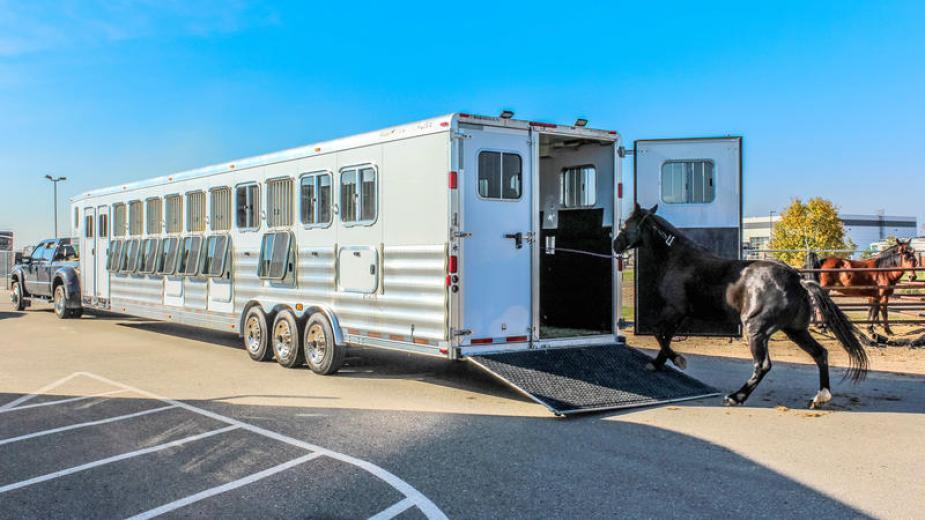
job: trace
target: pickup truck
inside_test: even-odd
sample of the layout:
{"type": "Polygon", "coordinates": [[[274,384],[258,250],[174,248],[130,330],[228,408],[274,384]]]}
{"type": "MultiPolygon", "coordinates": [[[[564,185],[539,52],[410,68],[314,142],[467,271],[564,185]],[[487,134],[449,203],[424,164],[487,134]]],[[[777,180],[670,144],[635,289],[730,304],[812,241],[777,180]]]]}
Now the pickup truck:
{"type": "Polygon", "coordinates": [[[80,296],[78,251],[69,238],[43,240],[27,255],[23,255],[21,262],[15,265],[11,273],[11,301],[15,310],[22,311],[34,300],[52,301],[57,316],[62,319],[80,317],[83,312],[80,296]]]}

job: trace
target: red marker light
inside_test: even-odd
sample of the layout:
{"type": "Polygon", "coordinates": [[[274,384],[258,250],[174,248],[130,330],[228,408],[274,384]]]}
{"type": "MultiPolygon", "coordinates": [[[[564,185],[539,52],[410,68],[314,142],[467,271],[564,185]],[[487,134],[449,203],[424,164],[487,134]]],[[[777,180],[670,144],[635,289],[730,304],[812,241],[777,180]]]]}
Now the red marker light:
{"type": "Polygon", "coordinates": [[[458,265],[458,255],[450,255],[448,261],[448,272],[452,274],[457,273],[458,265]]]}
{"type": "Polygon", "coordinates": [[[458,173],[455,171],[450,171],[449,174],[449,189],[457,189],[458,185],[458,173]]]}

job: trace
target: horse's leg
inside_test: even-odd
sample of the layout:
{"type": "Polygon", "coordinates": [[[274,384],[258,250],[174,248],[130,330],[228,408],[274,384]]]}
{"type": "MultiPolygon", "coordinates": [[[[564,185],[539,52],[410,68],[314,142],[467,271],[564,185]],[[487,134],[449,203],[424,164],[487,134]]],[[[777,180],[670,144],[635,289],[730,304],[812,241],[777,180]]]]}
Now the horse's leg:
{"type": "Polygon", "coordinates": [[[888,312],[888,306],[889,298],[887,295],[883,295],[880,300],[880,311],[882,318],[882,322],[884,330],[887,336],[891,336],[894,334],[890,327],[889,323],[888,312]]]}
{"type": "Polygon", "coordinates": [[[749,345],[754,361],[754,372],[750,379],[737,391],[725,397],[725,405],[732,406],[742,404],[748,398],[764,377],[772,369],[767,345],[770,335],[770,326],[764,324],[753,318],[746,326],[749,345]]]}
{"type": "Polygon", "coordinates": [[[868,301],[870,305],[867,319],[868,323],[867,329],[873,340],[876,341],[876,335],[874,325],[878,320],[879,305],[875,297],[869,297],[868,301]]]}
{"type": "Polygon", "coordinates": [[[810,404],[810,408],[817,408],[822,406],[832,398],[830,388],[828,364],[827,359],[828,355],[827,350],[805,329],[800,330],[784,330],[785,334],[796,344],[805,351],[812,356],[819,369],[820,389],[810,404]]]}
{"type": "Polygon", "coordinates": [[[687,368],[687,363],[686,358],[682,355],[677,353],[671,349],[670,344],[673,337],[673,332],[671,333],[661,333],[656,336],[660,349],[655,358],[646,365],[646,370],[655,371],[662,369],[666,361],[669,359],[679,368],[683,370],[687,368]]]}

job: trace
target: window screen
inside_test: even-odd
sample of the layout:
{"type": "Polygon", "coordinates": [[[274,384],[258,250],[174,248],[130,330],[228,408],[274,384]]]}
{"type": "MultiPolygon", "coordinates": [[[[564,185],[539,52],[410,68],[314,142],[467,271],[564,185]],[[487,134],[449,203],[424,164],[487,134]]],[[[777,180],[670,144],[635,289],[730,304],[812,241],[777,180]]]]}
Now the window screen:
{"type": "Polygon", "coordinates": [[[255,229],[259,227],[259,187],[255,184],[237,186],[235,199],[236,217],[236,224],[238,228],[247,229],[255,229]]]}
{"type": "Polygon", "coordinates": [[[708,203],[713,201],[715,197],[714,174],[714,165],[712,161],[698,160],[687,160],[685,161],[672,161],[663,163],[661,169],[661,199],[667,203],[708,203]]]}
{"type": "Polygon", "coordinates": [[[141,235],[143,231],[143,207],[141,201],[131,201],[129,204],[129,231],[130,235],[137,236],[141,235]]]}
{"type": "Polygon", "coordinates": [[[74,218],[73,222],[74,222],[73,226],[75,229],[79,227],[80,221],[80,213],[79,208],[75,207],[74,210],[74,218]]]}
{"type": "Polygon", "coordinates": [[[150,235],[155,234],[160,234],[162,225],[162,199],[158,198],[150,198],[145,201],[145,233],[150,235]]]}
{"type": "Polygon", "coordinates": [[[221,188],[215,188],[210,191],[211,198],[210,205],[210,229],[214,231],[223,231],[231,229],[231,188],[223,187],[221,188]]]}
{"type": "Polygon", "coordinates": [[[138,257],[139,241],[138,239],[127,240],[125,244],[119,271],[122,272],[127,273],[135,271],[138,257]]]}
{"type": "Polygon", "coordinates": [[[267,181],[267,219],[269,227],[282,227],[292,225],[293,218],[292,189],[292,179],[288,178],[274,179],[267,181]]]}
{"type": "Polygon", "coordinates": [[[87,238],[94,238],[94,220],[92,215],[85,215],[85,227],[84,232],[86,233],[83,235],[87,238]]]}
{"type": "Polygon", "coordinates": [[[108,214],[102,214],[98,216],[98,229],[97,229],[99,237],[104,238],[108,237],[108,214]]]}
{"type": "Polygon", "coordinates": [[[560,176],[560,202],[562,207],[569,208],[591,207],[595,205],[596,201],[596,169],[592,166],[581,166],[564,169],[560,176]]]}
{"type": "Polygon", "coordinates": [[[358,222],[369,223],[375,221],[377,216],[377,171],[371,167],[345,169],[341,171],[341,219],[345,222],[358,222]]]}
{"type": "Polygon", "coordinates": [[[156,273],[169,275],[174,273],[176,269],[176,263],[178,247],[178,238],[174,237],[161,238],[157,254],[157,258],[156,273]]]}
{"type": "Polygon", "coordinates": [[[120,240],[115,240],[110,245],[107,258],[106,269],[111,272],[118,271],[118,262],[121,257],[122,241],[120,240]]]}
{"type": "Polygon", "coordinates": [[[478,182],[478,192],[481,197],[490,199],[507,200],[515,200],[521,198],[522,186],[522,158],[516,154],[498,152],[484,151],[479,153],[478,182]]]}
{"type": "Polygon", "coordinates": [[[209,236],[206,243],[204,262],[203,263],[202,274],[208,276],[222,276],[225,272],[225,262],[227,254],[228,242],[229,239],[227,235],[209,236]]]}
{"type": "Polygon", "coordinates": [[[179,258],[177,268],[177,274],[192,275],[198,274],[199,265],[201,250],[202,237],[196,236],[183,238],[179,251],[179,258]]]}
{"type": "Polygon", "coordinates": [[[198,191],[194,192],[190,192],[186,194],[187,202],[187,232],[197,233],[205,231],[205,218],[206,214],[205,197],[204,192],[198,191]]]}
{"type": "Polygon", "coordinates": [[[289,269],[290,245],[290,234],[287,232],[279,232],[277,233],[268,233],[263,237],[258,264],[258,274],[261,278],[276,279],[280,279],[284,278],[289,269]]]}
{"type": "Polygon", "coordinates": [[[124,236],[126,231],[126,208],[124,204],[121,203],[113,205],[113,226],[114,224],[113,232],[113,236],[124,236]]]}
{"type": "Polygon", "coordinates": [[[308,225],[324,225],[331,222],[331,191],[332,185],[330,173],[304,175],[300,182],[300,207],[301,223],[308,225]]]}
{"type": "Polygon", "coordinates": [[[147,238],[142,243],[138,263],[138,272],[144,274],[149,274],[154,273],[156,265],[158,243],[158,239],[152,238],[147,238]]]}
{"type": "Polygon", "coordinates": [[[165,224],[167,233],[178,233],[182,232],[183,219],[182,202],[182,197],[178,194],[165,196],[166,216],[165,224]]]}

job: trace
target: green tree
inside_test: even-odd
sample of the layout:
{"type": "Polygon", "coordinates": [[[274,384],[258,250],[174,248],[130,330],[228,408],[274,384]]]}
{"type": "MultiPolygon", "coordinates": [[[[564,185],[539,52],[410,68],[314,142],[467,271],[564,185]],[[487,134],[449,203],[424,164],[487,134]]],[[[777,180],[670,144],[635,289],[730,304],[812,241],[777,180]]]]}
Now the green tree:
{"type": "Polygon", "coordinates": [[[855,246],[845,235],[844,225],[839,218],[836,206],[830,201],[820,197],[809,199],[805,204],[799,199],[794,199],[791,203],[781,214],[781,219],[774,224],[769,248],[775,250],[789,250],[774,254],[778,259],[793,266],[801,266],[805,263],[806,249],[816,250],[820,257],[827,256],[848,256],[849,254],[837,250],[853,250],[855,246]]]}

